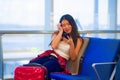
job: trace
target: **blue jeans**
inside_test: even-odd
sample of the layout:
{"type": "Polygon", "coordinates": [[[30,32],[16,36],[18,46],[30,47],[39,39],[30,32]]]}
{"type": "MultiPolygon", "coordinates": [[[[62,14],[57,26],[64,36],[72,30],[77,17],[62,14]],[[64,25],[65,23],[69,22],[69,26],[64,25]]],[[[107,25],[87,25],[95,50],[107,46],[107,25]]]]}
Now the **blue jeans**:
{"type": "Polygon", "coordinates": [[[60,67],[60,64],[58,63],[58,59],[55,57],[51,55],[50,55],[46,57],[36,58],[36,59],[29,62],[30,63],[37,63],[42,65],[46,67],[48,71],[48,78],[50,78],[50,73],[53,72],[62,72],[64,69],[60,67]]]}

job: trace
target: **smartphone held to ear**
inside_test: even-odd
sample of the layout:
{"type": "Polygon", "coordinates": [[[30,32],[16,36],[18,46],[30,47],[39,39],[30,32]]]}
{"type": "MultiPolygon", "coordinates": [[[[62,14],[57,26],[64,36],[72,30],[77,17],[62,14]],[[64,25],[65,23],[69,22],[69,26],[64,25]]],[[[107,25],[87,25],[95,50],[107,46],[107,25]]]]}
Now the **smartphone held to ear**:
{"type": "Polygon", "coordinates": [[[65,32],[63,32],[62,37],[63,37],[67,39],[68,39],[69,36],[70,38],[70,34],[69,34],[65,32]]]}

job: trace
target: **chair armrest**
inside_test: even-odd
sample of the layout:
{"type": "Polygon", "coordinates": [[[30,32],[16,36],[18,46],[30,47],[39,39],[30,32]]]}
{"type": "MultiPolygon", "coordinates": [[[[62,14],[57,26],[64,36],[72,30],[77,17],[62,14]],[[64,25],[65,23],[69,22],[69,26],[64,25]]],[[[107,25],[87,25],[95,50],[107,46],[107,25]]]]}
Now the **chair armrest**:
{"type": "Polygon", "coordinates": [[[101,80],[100,76],[96,68],[96,66],[103,65],[108,65],[117,64],[117,62],[104,62],[102,63],[93,63],[92,66],[97,76],[98,80],[101,80]]]}

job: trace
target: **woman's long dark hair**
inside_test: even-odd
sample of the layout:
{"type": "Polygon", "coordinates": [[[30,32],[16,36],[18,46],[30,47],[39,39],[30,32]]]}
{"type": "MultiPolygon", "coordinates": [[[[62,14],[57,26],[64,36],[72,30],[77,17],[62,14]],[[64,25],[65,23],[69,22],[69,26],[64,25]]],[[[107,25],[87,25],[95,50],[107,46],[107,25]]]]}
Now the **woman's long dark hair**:
{"type": "Polygon", "coordinates": [[[67,20],[70,24],[72,26],[72,30],[70,34],[73,40],[75,46],[76,48],[77,40],[78,37],[81,38],[78,32],[78,28],[76,23],[74,19],[71,15],[67,14],[66,14],[61,17],[59,22],[61,23],[63,20],[67,20]]]}

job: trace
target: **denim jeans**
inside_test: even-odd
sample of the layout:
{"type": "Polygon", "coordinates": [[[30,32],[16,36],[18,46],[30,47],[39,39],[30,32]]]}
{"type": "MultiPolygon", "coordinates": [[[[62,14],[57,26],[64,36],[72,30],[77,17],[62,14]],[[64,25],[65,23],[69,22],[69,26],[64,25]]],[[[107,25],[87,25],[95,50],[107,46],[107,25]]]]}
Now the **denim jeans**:
{"type": "Polygon", "coordinates": [[[42,65],[46,67],[48,71],[48,78],[50,78],[50,73],[53,72],[62,72],[63,70],[60,66],[59,62],[58,64],[58,59],[55,57],[51,55],[46,57],[36,58],[36,59],[29,62],[30,63],[37,63],[42,65]]]}

